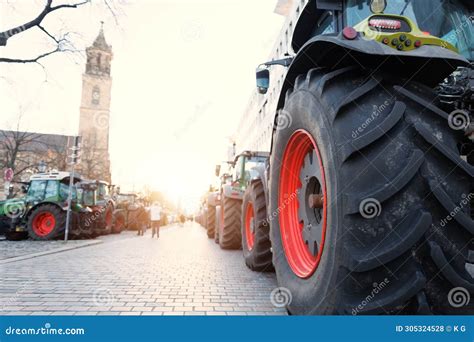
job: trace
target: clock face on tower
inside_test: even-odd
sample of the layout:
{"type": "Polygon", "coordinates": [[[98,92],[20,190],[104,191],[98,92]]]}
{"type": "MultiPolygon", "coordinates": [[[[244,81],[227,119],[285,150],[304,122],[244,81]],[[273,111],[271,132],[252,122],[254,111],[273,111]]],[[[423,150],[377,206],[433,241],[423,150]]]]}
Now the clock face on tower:
{"type": "Polygon", "coordinates": [[[100,103],[100,88],[97,86],[96,85],[93,89],[92,94],[92,104],[97,105],[100,103]]]}

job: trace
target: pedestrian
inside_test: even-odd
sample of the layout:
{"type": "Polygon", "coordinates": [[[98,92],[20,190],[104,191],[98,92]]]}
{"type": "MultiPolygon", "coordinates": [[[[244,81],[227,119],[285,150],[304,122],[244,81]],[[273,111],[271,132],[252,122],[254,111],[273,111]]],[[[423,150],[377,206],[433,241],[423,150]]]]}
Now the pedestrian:
{"type": "Polygon", "coordinates": [[[159,204],[160,203],[154,202],[150,208],[150,212],[152,229],[152,237],[153,239],[156,233],[157,237],[158,239],[159,237],[159,233],[161,217],[161,208],[159,204]]]}

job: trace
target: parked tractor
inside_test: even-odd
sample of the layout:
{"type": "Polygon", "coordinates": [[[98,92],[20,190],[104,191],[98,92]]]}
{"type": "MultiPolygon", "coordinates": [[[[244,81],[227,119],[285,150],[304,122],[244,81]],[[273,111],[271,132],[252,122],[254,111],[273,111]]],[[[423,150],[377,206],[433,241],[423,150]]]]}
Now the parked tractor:
{"type": "Polygon", "coordinates": [[[111,195],[111,186],[107,183],[103,181],[83,181],[77,184],[76,188],[78,191],[78,202],[84,207],[89,209],[87,214],[82,211],[80,217],[77,219],[80,226],[80,230],[84,233],[83,235],[91,237],[113,233],[117,234],[121,232],[123,228],[120,224],[116,222],[116,216],[115,203],[111,195]]]}
{"type": "MultiPolygon", "coordinates": [[[[53,172],[37,174],[32,176],[24,197],[5,201],[0,207],[0,214],[3,218],[7,217],[9,222],[10,228],[6,235],[7,239],[17,240],[29,237],[35,240],[48,240],[57,238],[64,234],[66,222],[67,201],[69,193],[69,187],[70,173],[66,172],[53,172]]],[[[76,188],[73,186],[72,199],[72,209],[73,213],[80,213],[84,208],[77,201],[77,195],[76,188]]],[[[80,176],[74,175],[73,183],[76,184],[81,181],[80,176]]],[[[74,235],[75,231],[73,227],[70,234],[74,235]]]]}
{"type": "MultiPolygon", "coordinates": [[[[471,0],[434,1],[422,0],[310,0],[300,16],[292,38],[293,56],[265,63],[257,69],[257,88],[263,95],[271,85],[269,66],[278,65],[288,68],[277,106],[268,173],[262,184],[267,182],[268,214],[273,261],[279,286],[292,293],[287,309],[294,314],[474,314],[474,300],[463,306],[452,305],[452,289],[459,288],[474,296],[474,280],[469,271],[474,263],[473,178],[473,144],[474,34],[471,14],[474,6],[471,0]]],[[[235,241],[238,206],[227,204],[224,242],[235,241]]],[[[255,217],[255,205],[246,216],[257,226],[262,218],[255,217]]],[[[235,185],[226,193],[235,194],[237,202],[242,193],[235,185]]]]}
{"type": "Polygon", "coordinates": [[[149,214],[146,210],[145,206],[140,202],[138,196],[135,194],[118,194],[117,197],[116,224],[116,226],[120,226],[120,227],[138,231],[144,225],[149,228],[150,225],[149,218],[149,214]]]}
{"type": "Polygon", "coordinates": [[[219,227],[217,227],[219,244],[222,249],[239,249],[242,245],[242,205],[244,194],[246,189],[254,178],[261,178],[260,172],[263,172],[264,165],[268,158],[268,153],[262,152],[251,152],[247,151],[238,155],[233,162],[230,162],[232,175],[224,175],[221,179],[221,185],[219,198],[220,206],[219,212],[220,214],[219,227]]]}

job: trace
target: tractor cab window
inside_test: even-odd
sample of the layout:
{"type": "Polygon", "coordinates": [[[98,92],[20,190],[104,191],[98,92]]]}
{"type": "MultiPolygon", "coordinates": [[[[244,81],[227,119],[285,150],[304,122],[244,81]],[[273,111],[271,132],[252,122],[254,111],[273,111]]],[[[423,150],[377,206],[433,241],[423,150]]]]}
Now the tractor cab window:
{"type": "MultiPolygon", "coordinates": [[[[67,183],[61,182],[59,188],[59,194],[61,198],[65,200],[68,198],[69,192],[69,185],[67,181],[67,183]]],[[[76,200],[77,196],[76,188],[74,187],[73,186],[72,195],[72,199],[75,200],[76,200]]]]}
{"type": "MultiPolygon", "coordinates": [[[[463,56],[470,60],[474,60],[474,33],[473,24],[470,18],[470,12],[466,6],[459,0],[388,0],[386,9],[384,13],[389,14],[402,15],[410,18],[423,31],[447,41],[456,47],[463,56]]],[[[346,5],[345,14],[347,26],[354,26],[361,22],[372,14],[370,10],[370,1],[366,0],[348,0],[346,5]]]]}
{"type": "Polygon", "coordinates": [[[109,193],[108,191],[108,187],[104,184],[100,184],[99,187],[98,196],[99,200],[103,200],[107,198],[109,193]]]}
{"type": "Polygon", "coordinates": [[[234,168],[234,175],[233,180],[235,181],[239,181],[241,177],[242,169],[245,157],[244,156],[240,156],[238,159],[234,168]]]}
{"type": "Polygon", "coordinates": [[[47,184],[45,192],[45,199],[56,197],[58,193],[58,182],[56,181],[51,181],[51,180],[47,182],[47,184]]]}
{"type": "Polygon", "coordinates": [[[91,206],[95,205],[95,191],[91,190],[83,190],[82,195],[82,203],[87,206],[91,206]]]}
{"type": "Polygon", "coordinates": [[[36,181],[32,181],[29,187],[28,193],[28,197],[32,198],[33,199],[37,199],[41,200],[44,198],[45,188],[46,190],[47,181],[39,180],[34,180],[36,181]]]}
{"type": "Polygon", "coordinates": [[[325,11],[319,18],[317,24],[314,29],[313,32],[312,36],[314,37],[320,35],[328,34],[333,33],[336,31],[335,26],[334,15],[332,11],[325,11]]]}

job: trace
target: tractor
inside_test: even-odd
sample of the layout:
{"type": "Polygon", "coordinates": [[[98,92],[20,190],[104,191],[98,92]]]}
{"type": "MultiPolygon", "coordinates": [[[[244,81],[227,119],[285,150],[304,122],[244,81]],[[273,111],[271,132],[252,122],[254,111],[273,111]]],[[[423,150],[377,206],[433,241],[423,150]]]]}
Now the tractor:
{"type": "Polygon", "coordinates": [[[253,152],[247,151],[236,156],[234,161],[230,162],[232,174],[223,174],[218,199],[219,202],[218,207],[219,216],[216,220],[216,231],[218,243],[222,249],[240,249],[242,245],[242,206],[244,195],[246,189],[254,178],[261,178],[260,170],[262,169],[268,158],[268,153],[262,152],[253,152]]]}
{"type": "Polygon", "coordinates": [[[75,185],[78,192],[78,203],[88,210],[82,210],[80,217],[77,219],[79,223],[80,229],[85,237],[94,237],[111,233],[120,234],[123,228],[116,218],[115,202],[110,194],[112,186],[103,181],[91,180],[86,180],[75,185]]]}
{"type": "MultiPolygon", "coordinates": [[[[29,237],[34,240],[49,240],[57,238],[64,234],[66,222],[67,203],[69,192],[69,183],[71,174],[67,172],[52,172],[50,173],[42,173],[31,176],[28,188],[24,188],[26,193],[24,197],[5,201],[1,207],[0,214],[3,217],[8,217],[10,222],[10,228],[6,235],[7,239],[14,240],[18,240],[29,237]]],[[[73,186],[72,201],[73,221],[71,233],[73,235],[77,232],[74,224],[76,214],[80,213],[84,208],[79,202],[78,204],[76,188],[73,186]]],[[[79,175],[74,175],[73,183],[76,184],[82,180],[79,175]]]]}
{"type": "MultiPolygon", "coordinates": [[[[293,314],[474,314],[474,300],[463,306],[453,304],[453,291],[462,288],[467,297],[474,295],[474,279],[469,270],[474,265],[473,176],[473,145],[474,35],[472,17],[474,2],[470,0],[310,0],[299,17],[291,40],[292,54],[260,65],[256,72],[258,93],[265,94],[271,86],[270,68],[287,68],[275,113],[268,172],[261,181],[268,200],[267,221],[270,225],[271,248],[278,284],[292,295],[286,308],[293,314]]],[[[224,212],[236,226],[238,205],[224,212]]],[[[261,218],[253,217],[253,227],[258,227],[261,218]]],[[[247,216],[251,222],[252,209],[247,216]]]]}
{"type": "Polygon", "coordinates": [[[141,202],[136,194],[129,194],[121,193],[117,195],[116,225],[131,230],[139,231],[144,226],[148,227],[152,224],[149,221],[149,214],[146,209],[144,204],[141,202]]]}

